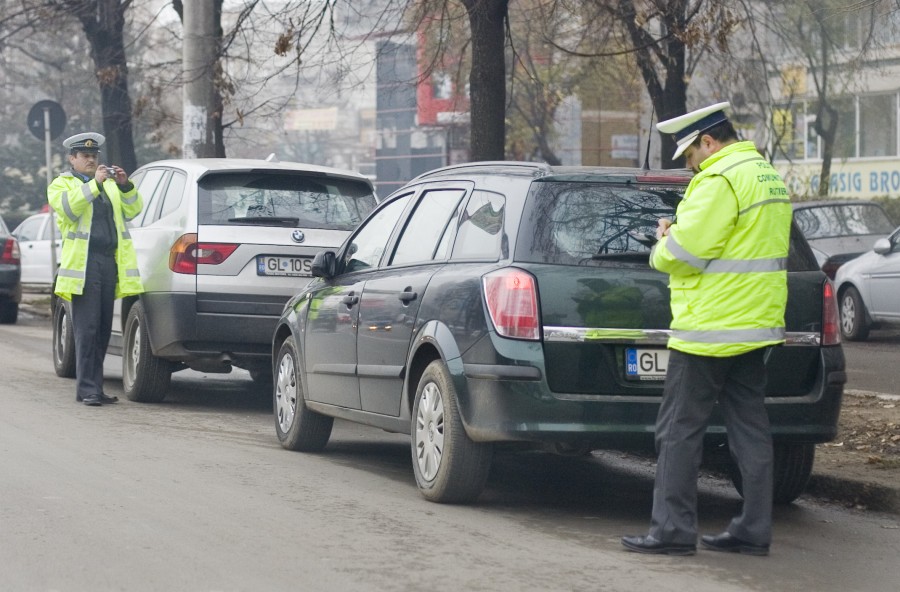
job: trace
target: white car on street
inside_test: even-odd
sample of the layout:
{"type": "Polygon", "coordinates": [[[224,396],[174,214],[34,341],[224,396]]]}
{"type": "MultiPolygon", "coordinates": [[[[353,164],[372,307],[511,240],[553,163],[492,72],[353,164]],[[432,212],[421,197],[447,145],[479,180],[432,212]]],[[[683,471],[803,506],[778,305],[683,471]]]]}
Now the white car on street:
{"type": "Polygon", "coordinates": [[[44,212],[30,216],[20,223],[12,233],[18,240],[21,253],[21,280],[22,284],[49,288],[54,280],[55,274],[51,254],[51,239],[56,243],[56,261],[58,265],[61,252],[61,243],[59,231],[49,213],[44,212]]]}
{"type": "MultiPolygon", "coordinates": [[[[249,371],[253,380],[265,386],[272,383],[271,337],[286,301],[312,279],[311,262],[320,249],[337,248],[377,204],[372,182],[359,173],[305,164],[260,160],[223,158],[156,161],[140,168],[130,176],[143,197],[144,209],[127,227],[135,247],[144,293],[116,301],[109,353],[123,356],[123,387],[126,396],[132,401],[159,402],[165,397],[172,373],[186,368],[209,373],[229,373],[234,366],[249,371]]],[[[59,376],[74,375],[70,325],[64,301],[54,299],[54,363],[59,376]]]]}
{"type": "Polygon", "coordinates": [[[900,227],[887,237],[878,238],[873,249],[844,264],[838,269],[835,279],[838,297],[842,334],[849,341],[859,341],[867,339],[870,329],[883,324],[900,324],[900,227]]]}

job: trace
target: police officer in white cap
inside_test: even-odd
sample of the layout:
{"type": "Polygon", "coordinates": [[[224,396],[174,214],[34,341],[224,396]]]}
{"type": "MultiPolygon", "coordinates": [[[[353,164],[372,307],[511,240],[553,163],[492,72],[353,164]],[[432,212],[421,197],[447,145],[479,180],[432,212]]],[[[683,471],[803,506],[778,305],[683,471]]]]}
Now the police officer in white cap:
{"type": "Polygon", "coordinates": [[[48,201],[54,210],[63,241],[61,259],[54,290],[63,299],[70,300],[76,355],[76,400],[90,406],[116,403],[117,397],[103,393],[103,363],[111,332],[114,299],[142,292],[135,251],[125,223],[142,211],[142,198],[122,167],[99,164],[99,153],[106,139],[101,134],[89,132],[74,135],[63,141],[71,170],[60,174],[48,188],[48,201]]]}
{"type": "Polygon", "coordinates": [[[784,341],[784,314],[787,296],[786,269],[792,213],[788,193],[780,176],[749,141],[740,141],[726,113],[729,103],[718,103],[657,124],[660,132],[673,134],[678,146],[673,158],[683,155],[695,175],[676,211],[676,222],[660,219],[657,231],[658,240],[651,253],[651,266],[669,274],[672,316],[667,376],[656,426],[657,463],[650,530],[647,535],[622,537],[623,546],[634,552],[691,556],[697,549],[697,480],[706,426],[716,403],[725,421],[729,447],[741,473],[744,501],[741,513],[719,535],[704,535],[700,543],[708,550],[758,555],[769,554],[773,489],[773,447],[765,404],[765,349],[784,341]]]}

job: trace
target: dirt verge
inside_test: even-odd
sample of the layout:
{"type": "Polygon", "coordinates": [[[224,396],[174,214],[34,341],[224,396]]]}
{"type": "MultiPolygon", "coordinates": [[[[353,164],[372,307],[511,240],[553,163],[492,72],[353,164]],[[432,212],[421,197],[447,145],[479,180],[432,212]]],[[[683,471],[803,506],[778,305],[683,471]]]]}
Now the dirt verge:
{"type": "Polygon", "coordinates": [[[845,394],[842,407],[837,438],[832,442],[819,445],[812,478],[807,493],[830,498],[849,506],[882,511],[900,512],[900,398],[884,398],[860,391],[847,390],[845,394]]]}

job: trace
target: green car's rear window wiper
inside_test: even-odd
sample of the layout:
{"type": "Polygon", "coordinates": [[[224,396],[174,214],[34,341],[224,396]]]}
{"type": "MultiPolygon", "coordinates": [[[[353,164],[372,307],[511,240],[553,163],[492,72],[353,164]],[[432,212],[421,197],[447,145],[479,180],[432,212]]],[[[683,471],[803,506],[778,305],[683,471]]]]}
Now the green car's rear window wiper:
{"type": "Polygon", "coordinates": [[[255,216],[253,217],[241,217],[229,218],[228,222],[243,224],[266,225],[278,224],[283,225],[290,225],[295,226],[299,224],[299,217],[277,216],[255,216]]]}

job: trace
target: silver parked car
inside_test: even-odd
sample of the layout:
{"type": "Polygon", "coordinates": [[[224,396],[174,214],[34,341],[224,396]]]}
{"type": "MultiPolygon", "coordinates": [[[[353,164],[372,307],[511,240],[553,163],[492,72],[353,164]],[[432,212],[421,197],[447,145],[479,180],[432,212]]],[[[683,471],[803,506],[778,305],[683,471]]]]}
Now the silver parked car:
{"type": "Polygon", "coordinates": [[[849,340],[864,340],[868,338],[870,329],[883,324],[900,324],[900,227],[887,237],[882,237],[877,240],[872,250],[845,264],[838,269],[835,280],[838,297],[842,335],[849,340]]]}
{"type": "MultiPolygon", "coordinates": [[[[131,175],[143,198],[145,207],[130,228],[146,293],[116,302],[110,353],[123,355],[123,385],[126,396],[133,401],[156,402],[164,399],[172,372],[189,367],[198,371],[228,373],[234,367],[245,368],[256,382],[271,383],[271,336],[285,302],[311,279],[311,261],[319,250],[338,247],[377,203],[371,181],[357,173],[305,164],[238,159],[161,160],[144,166],[131,175]]],[[[54,358],[66,362],[64,340],[71,333],[60,325],[54,358]]],[[[65,306],[57,305],[58,319],[65,316],[65,306]]]]}

